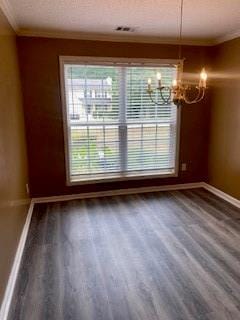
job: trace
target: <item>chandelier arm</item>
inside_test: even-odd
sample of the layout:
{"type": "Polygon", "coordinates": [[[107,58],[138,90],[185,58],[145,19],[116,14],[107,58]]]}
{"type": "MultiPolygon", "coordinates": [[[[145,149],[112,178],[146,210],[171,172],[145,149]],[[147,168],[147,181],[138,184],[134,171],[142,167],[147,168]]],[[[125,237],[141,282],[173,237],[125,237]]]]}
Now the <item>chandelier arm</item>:
{"type": "Polygon", "coordinates": [[[199,102],[204,99],[205,94],[205,90],[202,90],[202,94],[196,102],[199,102]]]}
{"type": "Polygon", "coordinates": [[[202,88],[201,92],[202,92],[200,96],[198,98],[196,102],[199,102],[204,98],[205,94],[205,88],[202,88]]]}
{"type": "MultiPolygon", "coordinates": [[[[164,106],[169,104],[170,103],[171,93],[170,93],[168,98],[167,100],[163,97],[162,92],[160,88],[157,88],[150,91],[150,90],[147,91],[151,101],[157,106],[164,106]],[[160,92],[161,97],[163,101],[163,103],[160,103],[154,100],[152,96],[153,91],[157,91],[155,90],[159,90],[160,92]]],[[[171,90],[169,87],[169,91],[171,92],[171,90]]]]}
{"type": "Polygon", "coordinates": [[[161,104],[155,101],[152,96],[152,92],[148,91],[149,96],[152,103],[159,106],[164,105],[162,104],[161,104]]]}
{"type": "Polygon", "coordinates": [[[198,101],[199,103],[200,99],[201,101],[204,96],[204,88],[202,87],[198,87],[200,86],[197,87],[199,92],[195,100],[196,100],[197,103],[198,101]]]}
{"type": "Polygon", "coordinates": [[[186,94],[186,93],[185,91],[184,98],[185,103],[189,104],[193,104],[199,102],[204,98],[205,94],[205,88],[198,88],[198,92],[199,90],[197,97],[195,99],[191,100],[189,100],[186,94]]]}
{"type": "Polygon", "coordinates": [[[161,89],[160,87],[160,93],[161,97],[165,104],[169,104],[171,96],[172,91],[170,87],[164,87],[161,89]],[[168,97],[166,100],[165,97],[163,95],[162,90],[163,88],[167,88],[169,93],[168,97]]]}

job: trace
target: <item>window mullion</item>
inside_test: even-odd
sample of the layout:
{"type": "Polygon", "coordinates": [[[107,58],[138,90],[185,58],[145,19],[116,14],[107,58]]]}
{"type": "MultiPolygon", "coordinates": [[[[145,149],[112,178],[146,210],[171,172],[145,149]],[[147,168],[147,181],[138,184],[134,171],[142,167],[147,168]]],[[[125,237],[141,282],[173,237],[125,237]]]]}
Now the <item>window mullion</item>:
{"type": "Polygon", "coordinates": [[[119,84],[120,82],[119,89],[120,104],[119,109],[119,144],[120,164],[120,168],[123,173],[127,170],[127,121],[126,117],[127,95],[127,88],[126,69],[125,67],[121,67],[120,69],[119,67],[119,84]]]}

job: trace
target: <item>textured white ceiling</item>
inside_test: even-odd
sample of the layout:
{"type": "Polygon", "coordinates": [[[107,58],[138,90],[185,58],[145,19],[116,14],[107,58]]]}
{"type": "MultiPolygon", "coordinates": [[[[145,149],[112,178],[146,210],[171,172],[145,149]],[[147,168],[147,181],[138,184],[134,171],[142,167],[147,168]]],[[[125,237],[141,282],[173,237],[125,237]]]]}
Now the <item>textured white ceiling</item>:
{"type": "MultiPolygon", "coordinates": [[[[113,37],[126,34],[114,31],[115,27],[125,25],[135,28],[135,32],[127,34],[128,39],[159,39],[172,40],[176,39],[179,27],[180,0],[36,0],[8,0],[12,13],[21,32],[36,33],[47,32],[54,33],[69,32],[81,35],[88,34],[96,37],[99,35],[113,37]]],[[[184,38],[188,40],[205,41],[214,41],[232,34],[236,34],[240,29],[240,0],[184,0],[184,17],[183,28],[184,38]]]]}

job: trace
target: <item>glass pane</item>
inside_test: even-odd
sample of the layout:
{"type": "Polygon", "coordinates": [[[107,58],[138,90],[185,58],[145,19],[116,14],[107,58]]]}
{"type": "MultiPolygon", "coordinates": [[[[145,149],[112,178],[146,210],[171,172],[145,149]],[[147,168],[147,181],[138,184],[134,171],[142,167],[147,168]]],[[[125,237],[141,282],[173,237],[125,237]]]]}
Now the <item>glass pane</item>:
{"type": "MultiPolygon", "coordinates": [[[[158,68],[142,67],[128,67],[127,70],[127,118],[129,122],[136,121],[134,122],[143,121],[170,121],[171,117],[171,103],[164,105],[159,106],[154,104],[151,100],[147,91],[147,82],[148,78],[151,78],[153,82],[153,88],[157,87],[158,83],[156,78],[157,72],[161,72],[162,78],[162,86],[171,86],[172,81],[176,78],[176,67],[162,67],[158,68]]],[[[153,98],[160,103],[164,102],[160,95],[157,89],[153,94],[153,98]]],[[[169,96],[169,92],[167,89],[163,91],[163,96],[166,101],[169,96]]]]}
{"type": "Polygon", "coordinates": [[[118,126],[83,126],[81,127],[71,127],[71,172],[73,175],[98,173],[105,172],[114,172],[119,171],[119,147],[118,126]]]}
{"type": "Polygon", "coordinates": [[[68,108],[68,114],[70,123],[89,122],[102,122],[117,121],[118,119],[119,105],[119,91],[118,89],[119,85],[118,68],[113,67],[91,66],[67,65],[65,68],[65,81],[66,93],[68,108]]]}
{"type": "Polygon", "coordinates": [[[148,125],[146,124],[140,125],[128,125],[128,171],[144,170],[167,169],[173,168],[175,153],[175,144],[170,143],[174,138],[175,141],[175,136],[172,136],[172,130],[170,124],[152,124],[148,125]]]}

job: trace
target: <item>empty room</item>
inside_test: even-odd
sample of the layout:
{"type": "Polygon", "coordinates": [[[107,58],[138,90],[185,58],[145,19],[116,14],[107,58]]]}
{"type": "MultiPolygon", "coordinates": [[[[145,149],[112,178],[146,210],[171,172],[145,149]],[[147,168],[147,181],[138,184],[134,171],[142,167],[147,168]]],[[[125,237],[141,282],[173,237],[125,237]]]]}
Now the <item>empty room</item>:
{"type": "Polygon", "coordinates": [[[240,0],[60,0],[0,0],[0,320],[240,320],[240,0]]]}

